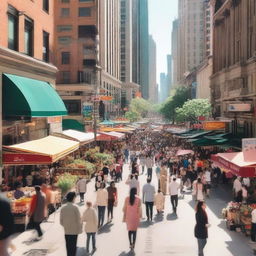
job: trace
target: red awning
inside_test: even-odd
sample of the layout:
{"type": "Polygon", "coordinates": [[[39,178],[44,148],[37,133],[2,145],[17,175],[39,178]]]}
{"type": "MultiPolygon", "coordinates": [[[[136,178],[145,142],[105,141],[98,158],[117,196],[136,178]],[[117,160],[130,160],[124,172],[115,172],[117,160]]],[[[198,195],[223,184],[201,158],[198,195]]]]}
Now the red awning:
{"type": "Polygon", "coordinates": [[[248,162],[244,161],[244,157],[243,152],[233,152],[231,153],[218,153],[217,155],[213,155],[212,154],[211,159],[214,163],[215,164],[221,168],[227,169],[235,175],[243,177],[256,177],[256,160],[255,158],[255,162],[248,162]]]}
{"type": "Polygon", "coordinates": [[[106,141],[117,140],[122,139],[126,136],[124,134],[116,132],[99,132],[99,136],[97,138],[98,141],[106,141]]]}

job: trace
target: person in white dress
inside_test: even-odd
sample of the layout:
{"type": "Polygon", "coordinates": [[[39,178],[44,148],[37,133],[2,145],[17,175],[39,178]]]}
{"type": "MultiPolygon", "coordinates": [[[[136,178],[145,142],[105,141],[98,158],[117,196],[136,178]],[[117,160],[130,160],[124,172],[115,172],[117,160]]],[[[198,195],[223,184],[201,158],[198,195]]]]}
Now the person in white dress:
{"type": "Polygon", "coordinates": [[[157,212],[158,214],[162,212],[163,212],[165,204],[165,198],[163,194],[160,189],[159,189],[157,194],[155,196],[154,203],[156,207],[157,212]]]}

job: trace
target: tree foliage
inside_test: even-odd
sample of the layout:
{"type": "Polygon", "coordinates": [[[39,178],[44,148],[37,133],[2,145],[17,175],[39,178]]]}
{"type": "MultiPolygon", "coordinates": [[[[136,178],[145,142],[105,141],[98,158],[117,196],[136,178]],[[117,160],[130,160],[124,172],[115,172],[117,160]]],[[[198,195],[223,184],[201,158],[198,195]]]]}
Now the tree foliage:
{"type": "Polygon", "coordinates": [[[160,109],[160,113],[164,116],[165,119],[174,121],[175,120],[176,112],[175,113],[176,108],[181,107],[190,97],[189,89],[186,87],[178,87],[175,91],[173,96],[168,97],[167,99],[162,105],[160,109]]]}
{"type": "Polygon", "coordinates": [[[138,97],[134,99],[133,98],[130,104],[129,109],[131,112],[136,113],[136,112],[143,118],[145,118],[147,115],[150,110],[151,112],[152,106],[147,100],[146,100],[142,98],[138,98],[138,97]]]}
{"type": "Polygon", "coordinates": [[[138,121],[141,117],[139,113],[135,111],[136,112],[130,111],[129,111],[125,113],[125,118],[129,119],[130,122],[134,122],[138,121]]]}
{"type": "Polygon", "coordinates": [[[195,122],[197,121],[199,116],[209,116],[211,112],[211,105],[208,99],[192,99],[194,100],[190,100],[186,101],[182,107],[178,107],[176,110],[176,120],[181,122],[188,121],[195,122]]]}

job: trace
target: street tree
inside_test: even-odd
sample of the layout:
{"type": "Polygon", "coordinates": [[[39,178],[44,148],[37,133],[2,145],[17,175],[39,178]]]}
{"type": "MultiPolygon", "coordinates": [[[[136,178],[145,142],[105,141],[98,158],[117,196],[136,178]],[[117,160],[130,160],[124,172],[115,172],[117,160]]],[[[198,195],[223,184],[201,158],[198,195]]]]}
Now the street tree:
{"type": "Polygon", "coordinates": [[[189,100],[184,103],[182,107],[180,107],[176,108],[176,120],[180,122],[182,122],[189,121],[194,123],[197,122],[198,118],[198,117],[203,116],[207,117],[210,116],[211,110],[211,105],[208,99],[192,99],[194,100],[189,100]]]}
{"type": "Polygon", "coordinates": [[[129,111],[125,113],[125,118],[126,118],[131,122],[135,122],[139,120],[140,118],[141,120],[141,116],[138,112],[134,111],[129,111]]]}
{"type": "Polygon", "coordinates": [[[150,111],[152,110],[152,105],[146,100],[142,98],[136,97],[138,98],[132,99],[132,100],[129,107],[129,111],[136,113],[136,112],[143,118],[145,118],[150,111]]]}

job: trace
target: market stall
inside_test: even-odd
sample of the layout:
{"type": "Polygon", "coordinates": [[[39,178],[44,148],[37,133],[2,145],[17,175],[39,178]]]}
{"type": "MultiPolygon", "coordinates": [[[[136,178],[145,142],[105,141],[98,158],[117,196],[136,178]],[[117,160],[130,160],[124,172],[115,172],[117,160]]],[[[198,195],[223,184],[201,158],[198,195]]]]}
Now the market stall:
{"type": "Polygon", "coordinates": [[[97,141],[110,141],[121,140],[125,138],[125,135],[121,133],[115,132],[99,132],[99,136],[97,137],[97,141]]]}

